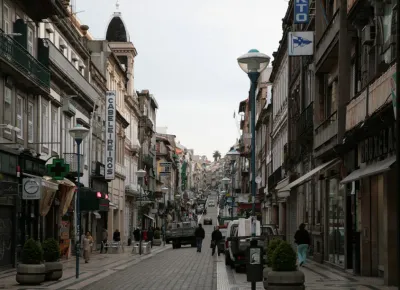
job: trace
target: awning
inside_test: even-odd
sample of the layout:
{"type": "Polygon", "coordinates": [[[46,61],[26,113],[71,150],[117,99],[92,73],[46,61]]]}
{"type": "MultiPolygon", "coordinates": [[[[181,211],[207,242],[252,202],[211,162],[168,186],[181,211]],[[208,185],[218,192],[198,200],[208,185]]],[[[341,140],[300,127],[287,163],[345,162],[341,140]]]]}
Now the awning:
{"type": "Polygon", "coordinates": [[[100,216],[99,212],[95,211],[93,211],[93,213],[96,219],[101,219],[101,214],[100,216]]]}
{"type": "Polygon", "coordinates": [[[42,194],[39,206],[39,212],[42,217],[46,216],[50,209],[53,203],[54,198],[57,190],[58,190],[58,184],[52,181],[52,177],[44,176],[42,179],[41,185],[42,191],[41,195],[42,194]]]}
{"type": "Polygon", "coordinates": [[[366,167],[358,169],[352,172],[346,177],[341,181],[342,184],[349,183],[356,180],[370,176],[382,173],[386,171],[390,170],[391,166],[396,162],[396,156],[392,156],[380,161],[376,162],[366,166],[366,167]]]}
{"type": "Polygon", "coordinates": [[[289,183],[289,177],[287,177],[283,179],[279,182],[277,184],[275,188],[276,191],[278,191],[283,188],[287,186],[289,183]]]}
{"type": "Polygon", "coordinates": [[[340,160],[341,159],[337,158],[333,160],[332,160],[321,165],[315,168],[299,178],[294,181],[286,186],[280,189],[279,192],[290,191],[291,189],[301,185],[308,181],[309,179],[320,171],[327,167],[332,166],[338,163],[340,160]]]}
{"type": "Polygon", "coordinates": [[[148,215],[144,214],[144,216],[154,221],[154,218],[148,215]]]}

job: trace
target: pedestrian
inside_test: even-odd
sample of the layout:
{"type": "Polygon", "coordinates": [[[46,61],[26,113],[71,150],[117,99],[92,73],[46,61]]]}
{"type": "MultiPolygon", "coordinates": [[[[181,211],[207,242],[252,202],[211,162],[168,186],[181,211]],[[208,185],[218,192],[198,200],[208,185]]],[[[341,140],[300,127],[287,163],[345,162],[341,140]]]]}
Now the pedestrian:
{"type": "Polygon", "coordinates": [[[301,266],[303,266],[306,261],[307,257],[307,251],[309,247],[310,243],[310,236],[308,232],[305,228],[305,224],[301,223],[299,227],[299,230],[296,231],[294,238],[297,245],[298,258],[300,267],[301,266]]]}
{"type": "Polygon", "coordinates": [[[219,257],[220,255],[220,251],[219,253],[218,247],[220,242],[223,238],[222,234],[219,229],[219,226],[216,226],[214,231],[213,231],[211,236],[211,240],[212,256],[215,254],[215,250],[217,247],[218,255],[219,257]]]}
{"type": "Polygon", "coordinates": [[[205,233],[204,228],[203,228],[201,223],[199,223],[198,226],[195,231],[195,235],[197,248],[197,252],[201,252],[202,244],[202,242],[205,237],[205,233]]]}
{"type": "Polygon", "coordinates": [[[106,228],[103,228],[102,233],[102,239],[100,253],[102,253],[104,249],[107,254],[108,249],[109,248],[105,247],[107,243],[108,236],[108,232],[106,228]]]}
{"type": "Polygon", "coordinates": [[[113,234],[113,241],[118,242],[120,242],[120,233],[118,229],[117,228],[113,234]]]}
{"type": "Polygon", "coordinates": [[[88,263],[90,259],[91,248],[93,243],[93,239],[90,233],[91,232],[87,232],[85,237],[83,240],[83,256],[86,264],[87,263],[88,263]]]}
{"type": "Polygon", "coordinates": [[[148,243],[149,241],[151,245],[151,249],[153,247],[153,243],[154,233],[153,229],[150,225],[147,235],[148,243]]]}
{"type": "Polygon", "coordinates": [[[138,242],[140,241],[140,229],[138,228],[136,228],[133,233],[135,241],[138,242]]]}

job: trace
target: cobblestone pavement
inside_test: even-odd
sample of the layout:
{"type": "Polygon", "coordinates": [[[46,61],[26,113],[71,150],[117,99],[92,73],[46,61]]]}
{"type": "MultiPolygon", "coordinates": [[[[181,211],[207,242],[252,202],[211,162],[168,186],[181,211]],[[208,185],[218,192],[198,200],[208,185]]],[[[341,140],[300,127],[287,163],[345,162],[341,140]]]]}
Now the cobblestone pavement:
{"type": "Polygon", "coordinates": [[[211,257],[210,240],[210,236],[216,222],[216,208],[209,208],[207,216],[213,217],[213,225],[205,225],[206,236],[201,253],[197,253],[196,249],[189,246],[182,246],[182,248],[174,250],[170,249],[152,258],[119,272],[99,281],[86,286],[83,290],[100,290],[111,289],[126,290],[136,289],[157,290],[161,289],[170,290],[186,289],[197,290],[217,290],[216,279],[216,257],[211,257]]]}

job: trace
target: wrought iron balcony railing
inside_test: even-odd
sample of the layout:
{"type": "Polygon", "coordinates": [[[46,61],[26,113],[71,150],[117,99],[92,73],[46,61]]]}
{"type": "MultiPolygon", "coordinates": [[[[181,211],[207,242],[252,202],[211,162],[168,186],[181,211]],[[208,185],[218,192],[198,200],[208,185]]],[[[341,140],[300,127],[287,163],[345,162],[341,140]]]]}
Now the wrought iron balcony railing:
{"type": "Polygon", "coordinates": [[[34,83],[39,86],[46,91],[49,91],[50,85],[50,73],[48,69],[38,60],[34,57],[20,44],[16,40],[9,36],[3,33],[5,32],[0,29],[0,55],[1,59],[17,69],[25,75],[29,79],[34,83]]]}
{"type": "MultiPolygon", "coordinates": [[[[70,173],[77,174],[78,172],[78,154],[76,153],[64,153],[64,157],[65,163],[69,164],[70,166],[70,173]]],[[[82,154],[80,154],[80,162],[79,167],[80,175],[83,175],[84,167],[84,155],[82,154]]]]}

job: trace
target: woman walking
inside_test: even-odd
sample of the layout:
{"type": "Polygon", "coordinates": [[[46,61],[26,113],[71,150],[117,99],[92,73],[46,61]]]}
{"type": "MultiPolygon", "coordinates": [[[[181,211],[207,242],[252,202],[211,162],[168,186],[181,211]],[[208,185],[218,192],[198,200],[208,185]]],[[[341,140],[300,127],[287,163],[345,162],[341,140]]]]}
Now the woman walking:
{"type": "Polygon", "coordinates": [[[305,228],[305,224],[303,223],[299,225],[299,230],[296,231],[294,238],[297,245],[298,258],[300,267],[301,266],[303,266],[306,261],[307,257],[307,251],[309,247],[310,243],[310,236],[308,232],[305,228]]]}
{"type": "Polygon", "coordinates": [[[91,248],[93,243],[93,239],[90,233],[91,232],[87,232],[85,237],[83,240],[83,256],[85,260],[85,263],[88,263],[90,259],[91,248]]]}

